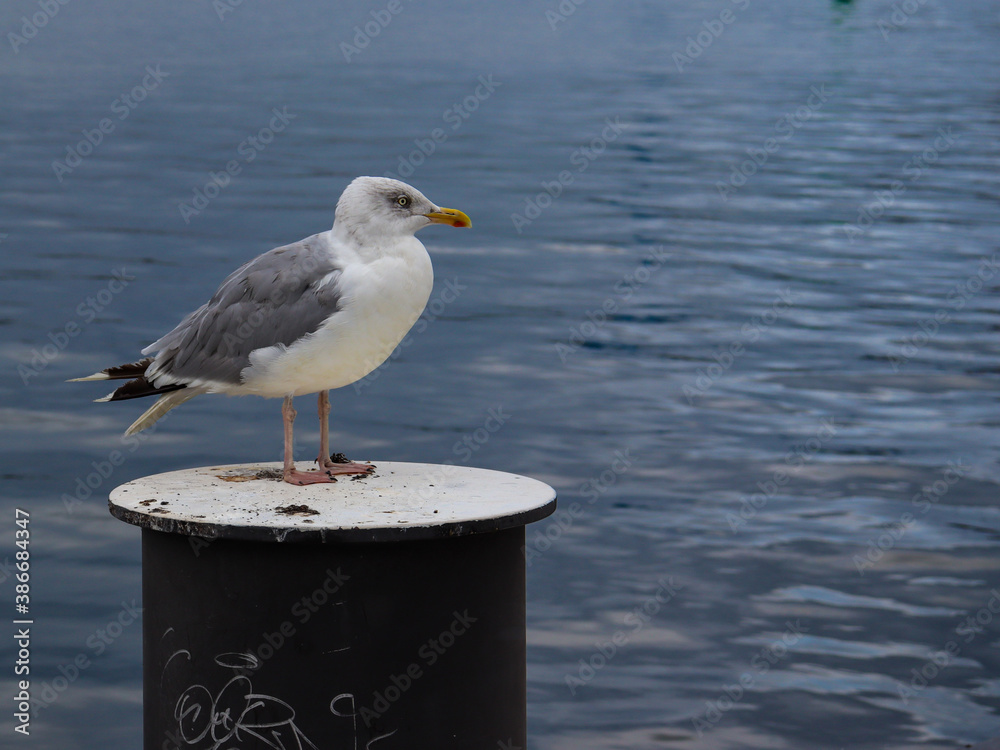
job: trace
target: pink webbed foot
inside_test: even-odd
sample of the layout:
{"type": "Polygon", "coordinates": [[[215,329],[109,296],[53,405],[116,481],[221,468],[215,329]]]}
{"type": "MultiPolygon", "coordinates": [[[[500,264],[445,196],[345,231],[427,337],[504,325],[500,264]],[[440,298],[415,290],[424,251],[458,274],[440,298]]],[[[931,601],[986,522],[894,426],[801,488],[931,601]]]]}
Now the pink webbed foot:
{"type": "Polygon", "coordinates": [[[337,481],[333,475],[324,470],[316,471],[301,471],[293,467],[283,470],[283,480],[288,483],[298,486],[302,486],[320,483],[336,483],[337,481]]]}
{"type": "Polygon", "coordinates": [[[349,461],[341,454],[338,453],[324,459],[317,459],[317,463],[321,463],[321,471],[328,473],[332,476],[337,475],[364,475],[373,473],[376,467],[372,464],[349,461]]]}

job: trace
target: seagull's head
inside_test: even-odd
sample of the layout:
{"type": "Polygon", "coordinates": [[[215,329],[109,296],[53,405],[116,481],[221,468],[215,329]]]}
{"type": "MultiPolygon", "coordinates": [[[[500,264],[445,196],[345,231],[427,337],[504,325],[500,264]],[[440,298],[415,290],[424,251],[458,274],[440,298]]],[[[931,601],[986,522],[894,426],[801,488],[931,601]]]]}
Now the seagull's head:
{"type": "Polygon", "coordinates": [[[346,230],[349,234],[374,239],[378,237],[389,238],[411,236],[418,230],[433,223],[444,224],[455,227],[471,227],[471,219],[462,211],[438,206],[425,197],[420,191],[405,183],[394,179],[382,177],[358,177],[350,183],[341,196],[337,204],[334,227],[346,230]]]}

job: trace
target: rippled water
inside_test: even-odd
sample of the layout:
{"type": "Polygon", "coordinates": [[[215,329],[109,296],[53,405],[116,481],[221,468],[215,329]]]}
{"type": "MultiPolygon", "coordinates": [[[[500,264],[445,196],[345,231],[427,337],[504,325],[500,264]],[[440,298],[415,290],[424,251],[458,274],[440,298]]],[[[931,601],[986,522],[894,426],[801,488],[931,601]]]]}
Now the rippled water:
{"type": "MultiPolygon", "coordinates": [[[[107,516],[104,499],[112,486],[157,470],[279,457],[281,437],[277,402],[218,398],[192,401],[142,443],[122,444],[120,434],[139,408],[89,404],[97,392],[62,380],[129,358],[205,299],[230,269],[261,251],[329,227],[338,191],[356,174],[401,172],[434,200],[469,212],[474,231],[426,230],[441,292],[449,280],[461,293],[374,378],[334,394],[335,444],[355,455],[419,461],[463,460],[461,444],[498,407],[511,417],[468,463],[537,476],[560,490],[559,515],[529,529],[529,716],[532,748],[947,748],[1000,735],[1000,567],[997,244],[999,10],[988,2],[710,2],[562,3],[410,3],[363,49],[343,51],[379,3],[278,5],[246,0],[221,17],[210,1],[145,7],[109,2],[65,6],[22,45],[1,52],[3,356],[4,560],[12,556],[13,505],[30,509],[34,531],[35,675],[49,684],[81,653],[90,663],[34,722],[33,748],[134,748],[141,725],[139,628],[128,628],[98,653],[93,636],[139,595],[139,533],[107,516]],[[179,209],[234,159],[240,172],[186,222],[179,209]],[[113,128],[70,172],[52,166],[106,117],[113,128]],[[117,449],[126,460],[86,498],[82,484],[117,449]],[[267,144],[240,145],[271,123],[275,107],[288,120],[267,144]],[[146,79],[147,92],[133,107],[120,98],[146,79]]],[[[17,33],[38,5],[20,0],[0,12],[0,31],[17,33]]],[[[312,450],[315,432],[298,431],[300,458],[312,450]]]]}

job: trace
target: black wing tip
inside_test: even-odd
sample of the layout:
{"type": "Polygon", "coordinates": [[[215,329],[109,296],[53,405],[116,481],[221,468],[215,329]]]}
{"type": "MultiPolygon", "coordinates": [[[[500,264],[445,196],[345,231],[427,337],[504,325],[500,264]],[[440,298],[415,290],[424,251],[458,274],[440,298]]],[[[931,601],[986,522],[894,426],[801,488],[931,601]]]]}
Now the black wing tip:
{"type": "Polygon", "coordinates": [[[149,382],[143,377],[139,377],[119,387],[107,396],[98,400],[101,402],[125,400],[144,397],[152,395],[159,395],[186,388],[188,384],[171,384],[158,387],[149,382]]]}
{"type": "Polygon", "coordinates": [[[148,357],[135,362],[107,368],[101,372],[106,375],[109,379],[116,379],[137,378],[143,376],[149,366],[153,361],[153,357],[148,357]]]}
{"type": "Polygon", "coordinates": [[[71,379],[66,382],[81,382],[126,379],[136,378],[144,376],[147,369],[153,361],[153,357],[149,357],[142,360],[135,362],[107,368],[85,377],[71,379]]]}

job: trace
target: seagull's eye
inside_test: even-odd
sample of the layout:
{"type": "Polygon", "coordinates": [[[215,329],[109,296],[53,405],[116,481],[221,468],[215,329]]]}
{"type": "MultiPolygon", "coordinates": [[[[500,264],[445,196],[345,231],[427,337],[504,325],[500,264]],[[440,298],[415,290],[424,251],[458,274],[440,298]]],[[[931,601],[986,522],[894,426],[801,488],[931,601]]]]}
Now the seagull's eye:
{"type": "Polygon", "coordinates": [[[400,195],[396,200],[397,205],[404,208],[409,206],[412,200],[406,195],[400,195]]]}

